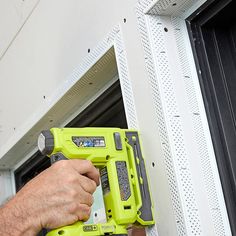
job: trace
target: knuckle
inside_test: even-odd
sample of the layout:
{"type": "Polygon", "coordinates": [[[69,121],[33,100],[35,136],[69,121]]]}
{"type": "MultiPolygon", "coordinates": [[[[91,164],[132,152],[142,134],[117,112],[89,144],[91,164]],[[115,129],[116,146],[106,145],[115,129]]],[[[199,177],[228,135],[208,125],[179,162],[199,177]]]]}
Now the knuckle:
{"type": "Polygon", "coordinates": [[[98,179],[100,177],[100,173],[98,169],[96,169],[95,174],[98,179]]]}
{"type": "Polygon", "coordinates": [[[79,220],[86,220],[90,217],[91,211],[91,207],[90,207],[86,205],[81,205],[80,209],[81,208],[78,216],[79,220]]]}
{"type": "Polygon", "coordinates": [[[100,184],[99,181],[100,183],[100,173],[98,169],[96,169],[95,175],[96,183],[95,181],[96,186],[100,184]]]}
{"type": "Polygon", "coordinates": [[[91,188],[91,192],[94,193],[97,187],[96,182],[95,181],[91,181],[91,185],[90,183],[91,188]]]}
{"type": "Polygon", "coordinates": [[[93,205],[94,201],[94,197],[91,195],[89,195],[88,198],[88,206],[92,207],[91,206],[93,205]]]}
{"type": "Polygon", "coordinates": [[[86,205],[84,207],[84,213],[90,215],[91,211],[91,207],[90,207],[86,205]]]}
{"type": "Polygon", "coordinates": [[[60,160],[60,161],[55,162],[52,166],[57,169],[59,169],[63,168],[63,169],[67,167],[68,165],[68,161],[64,160],[60,160]]]}
{"type": "Polygon", "coordinates": [[[72,201],[77,198],[78,194],[76,190],[72,189],[71,188],[68,192],[68,196],[70,197],[72,201]]]}
{"type": "Polygon", "coordinates": [[[91,161],[89,160],[84,160],[84,165],[89,168],[89,169],[94,167],[91,161]]]}
{"type": "Polygon", "coordinates": [[[71,217],[71,222],[73,223],[78,221],[79,219],[79,217],[75,214],[74,213],[71,217]]]}
{"type": "Polygon", "coordinates": [[[66,177],[66,183],[70,185],[73,184],[77,183],[77,179],[75,175],[71,174],[68,174],[66,177]]]}
{"type": "Polygon", "coordinates": [[[68,208],[68,212],[71,214],[73,214],[77,212],[79,208],[79,206],[76,202],[72,202],[68,208]]]}
{"type": "Polygon", "coordinates": [[[98,170],[94,167],[94,172],[93,170],[94,176],[94,181],[98,179],[100,175],[99,174],[98,170]]]}

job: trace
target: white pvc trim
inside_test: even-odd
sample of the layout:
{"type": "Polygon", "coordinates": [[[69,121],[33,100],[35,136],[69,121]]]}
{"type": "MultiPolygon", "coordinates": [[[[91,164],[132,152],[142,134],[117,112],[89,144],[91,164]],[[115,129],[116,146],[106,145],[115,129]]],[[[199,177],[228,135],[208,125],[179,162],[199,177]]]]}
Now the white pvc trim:
{"type": "MultiPolygon", "coordinates": [[[[171,192],[173,204],[173,214],[177,217],[176,224],[178,231],[178,235],[208,235],[213,233],[220,236],[225,235],[231,235],[230,228],[221,185],[210,134],[202,97],[191,48],[184,20],[204,3],[205,0],[193,1],[195,0],[159,0],[157,1],[145,0],[139,2],[137,6],[137,16],[139,23],[139,29],[142,37],[147,69],[149,74],[150,84],[153,90],[153,100],[157,110],[163,112],[165,123],[159,122],[159,127],[160,133],[166,129],[168,134],[166,139],[165,135],[161,136],[163,144],[163,153],[166,154],[166,170],[169,174],[171,167],[174,180],[169,178],[169,186],[174,191],[171,192]],[[200,154],[200,161],[198,161],[199,170],[201,173],[201,178],[197,185],[196,178],[196,170],[191,169],[188,163],[188,157],[185,152],[194,154],[197,159],[200,154]],[[153,36],[155,27],[164,29],[165,26],[171,31],[172,37],[176,37],[174,44],[171,38],[162,39],[163,32],[159,31],[153,36]],[[204,205],[208,204],[208,208],[205,211],[205,219],[202,223],[197,213],[199,205],[201,209],[201,218],[203,218],[204,205]],[[183,168],[189,172],[185,177],[181,174],[181,162],[186,164],[183,168]],[[187,190],[182,187],[186,181],[192,190],[187,190]],[[189,120],[185,117],[180,116],[179,109],[183,114],[188,113],[189,120]],[[208,150],[200,152],[202,144],[208,150]],[[192,133],[189,137],[190,132],[185,133],[187,129],[193,129],[192,133]],[[175,43],[177,47],[177,53],[174,52],[176,48],[171,49],[175,43]],[[173,61],[171,57],[176,57],[176,67],[173,61]],[[189,205],[192,202],[193,209],[189,211],[189,205]],[[172,165],[168,155],[168,151],[173,163],[172,165]],[[165,58],[165,53],[169,53],[169,57],[165,58]],[[182,85],[174,81],[181,80],[182,85]],[[206,191],[200,191],[204,185],[206,191]],[[174,74],[168,75],[170,69],[174,74]],[[161,72],[163,65],[165,73],[161,72]],[[179,151],[183,154],[178,157],[179,151]],[[201,192],[204,196],[201,201],[201,192]],[[196,214],[190,217],[189,213],[196,214]],[[173,78],[168,82],[169,76],[173,78]],[[189,144],[194,142],[194,147],[189,144]],[[179,78],[186,76],[184,80],[179,78]],[[206,202],[200,202],[207,198],[206,202]],[[183,208],[183,214],[179,209],[183,208]],[[177,185],[178,191],[174,190],[177,185]],[[167,52],[165,46],[169,47],[167,52]],[[185,196],[190,197],[189,201],[185,196]],[[156,70],[156,75],[154,75],[154,70],[156,70]],[[156,77],[157,84],[154,83],[156,77]],[[176,120],[173,118],[174,112],[176,120]],[[186,161],[182,158],[186,156],[186,161]],[[192,196],[188,196],[190,191],[192,196]],[[160,51],[164,54],[159,55],[160,51]],[[183,219],[180,222],[179,217],[183,219]],[[187,232],[184,231],[186,226],[187,232]],[[188,67],[192,67],[190,71],[188,67]],[[179,127],[176,131],[175,127],[179,127]],[[190,142],[186,138],[190,138],[190,142]],[[196,213],[192,213],[195,209],[196,213]],[[178,201],[178,194],[180,198],[178,201]]],[[[190,159],[189,162],[192,166],[195,161],[190,159]]],[[[162,120],[161,115],[158,114],[160,122],[162,120]]]]}

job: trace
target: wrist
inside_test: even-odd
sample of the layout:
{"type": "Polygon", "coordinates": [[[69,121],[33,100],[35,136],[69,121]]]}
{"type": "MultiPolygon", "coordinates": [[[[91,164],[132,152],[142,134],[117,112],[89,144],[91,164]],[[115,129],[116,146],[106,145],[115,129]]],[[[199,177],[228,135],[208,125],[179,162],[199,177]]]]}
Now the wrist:
{"type": "Polygon", "coordinates": [[[35,219],[27,212],[27,208],[25,208],[22,202],[18,203],[17,199],[14,198],[11,200],[5,205],[0,209],[0,235],[17,236],[31,236],[35,235],[39,232],[40,228],[35,225],[33,221],[35,219]]]}

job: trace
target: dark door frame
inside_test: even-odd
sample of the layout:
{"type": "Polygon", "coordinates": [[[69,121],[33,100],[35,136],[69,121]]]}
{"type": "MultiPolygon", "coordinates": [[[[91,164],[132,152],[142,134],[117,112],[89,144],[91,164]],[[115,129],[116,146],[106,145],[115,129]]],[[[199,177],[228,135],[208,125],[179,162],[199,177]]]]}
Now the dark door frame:
{"type": "MultiPolygon", "coordinates": [[[[228,58],[222,58],[222,48],[219,50],[217,38],[227,38],[226,33],[231,22],[229,14],[219,21],[220,14],[228,9],[230,9],[228,4],[234,4],[232,0],[209,0],[190,16],[186,20],[188,30],[193,51],[203,98],[206,111],[216,158],[226,204],[228,214],[232,232],[233,235],[236,235],[236,184],[235,180],[236,168],[236,159],[233,158],[232,152],[236,154],[236,146],[230,142],[236,140],[235,131],[234,112],[232,104],[230,104],[230,94],[226,87],[222,86],[227,83],[227,78],[228,76],[225,70],[226,66],[221,63],[227,62],[228,58]],[[222,88],[222,98],[219,98],[219,92],[222,88]],[[226,112],[222,112],[223,108],[225,108],[226,112]],[[217,29],[219,26],[223,31],[217,29]],[[224,107],[225,103],[229,108],[224,107]],[[225,92],[224,100],[223,98],[225,92]]],[[[234,9],[231,5],[231,10],[233,11],[234,9]]],[[[223,40],[221,42],[227,42],[223,40]]]]}

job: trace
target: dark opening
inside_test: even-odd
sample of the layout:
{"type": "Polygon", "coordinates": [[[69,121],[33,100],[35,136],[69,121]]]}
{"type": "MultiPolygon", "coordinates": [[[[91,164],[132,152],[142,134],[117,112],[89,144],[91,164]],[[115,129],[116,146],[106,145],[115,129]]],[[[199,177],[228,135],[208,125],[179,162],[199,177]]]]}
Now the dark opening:
{"type": "Polygon", "coordinates": [[[226,204],[231,226],[232,233],[236,236],[236,145],[236,81],[236,16],[235,12],[236,6],[235,1],[229,0],[213,0],[207,2],[187,19],[187,23],[196,63],[199,75],[199,79],[200,83],[207,115],[215,152],[226,204]]]}

